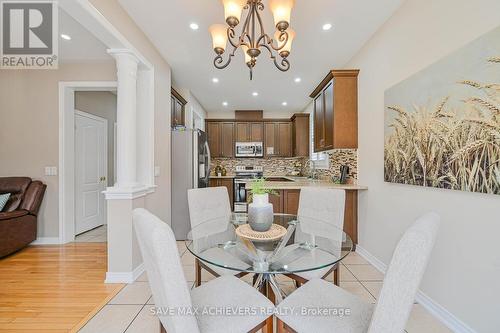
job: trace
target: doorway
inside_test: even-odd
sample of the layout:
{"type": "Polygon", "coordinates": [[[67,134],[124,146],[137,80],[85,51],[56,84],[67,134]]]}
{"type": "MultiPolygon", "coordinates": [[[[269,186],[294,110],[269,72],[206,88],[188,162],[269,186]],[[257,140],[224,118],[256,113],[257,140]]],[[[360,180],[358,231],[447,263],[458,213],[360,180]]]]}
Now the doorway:
{"type": "Polygon", "coordinates": [[[74,205],[74,234],[76,242],[107,242],[107,204],[103,193],[107,187],[113,186],[115,182],[116,167],[116,139],[115,135],[117,102],[115,91],[75,91],[74,128],[74,152],[75,156],[74,175],[75,200],[74,205]]]}

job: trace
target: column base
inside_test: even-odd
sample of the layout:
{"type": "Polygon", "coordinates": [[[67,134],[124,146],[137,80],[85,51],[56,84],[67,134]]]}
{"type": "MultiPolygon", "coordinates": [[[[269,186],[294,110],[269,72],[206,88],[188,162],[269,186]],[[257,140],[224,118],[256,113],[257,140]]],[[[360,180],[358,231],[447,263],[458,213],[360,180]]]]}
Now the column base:
{"type": "Polygon", "coordinates": [[[141,263],[140,265],[136,267],[133,271],[129,272],[106,272],[106,276],[105,283],[109,284],[114,283],[133,283],[145,270],[144,265],[141,263]]]}

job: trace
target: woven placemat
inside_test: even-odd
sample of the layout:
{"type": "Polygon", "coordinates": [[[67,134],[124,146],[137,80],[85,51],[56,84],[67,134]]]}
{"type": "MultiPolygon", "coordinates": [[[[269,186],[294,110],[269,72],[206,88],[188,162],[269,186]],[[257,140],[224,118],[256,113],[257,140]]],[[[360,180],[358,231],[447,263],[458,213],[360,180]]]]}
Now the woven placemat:
{"type": "Polygon", "coordinates": [[[262,242],[267,241],[275,241],[280,239],[287,233],[287,229],[277,224],[273,224],[269,230],[264,232],[260,232],[252,230],[249,224],[245,224],[240,226],[236,230],[236,234],[240,237],[254,241],[258,241],[262,242]]]}

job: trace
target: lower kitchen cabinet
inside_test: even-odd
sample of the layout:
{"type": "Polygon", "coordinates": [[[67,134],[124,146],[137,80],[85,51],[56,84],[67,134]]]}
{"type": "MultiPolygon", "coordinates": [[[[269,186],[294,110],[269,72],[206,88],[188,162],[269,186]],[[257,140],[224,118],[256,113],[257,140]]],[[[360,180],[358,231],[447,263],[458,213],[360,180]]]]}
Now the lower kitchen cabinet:
{"type": "Polygon", "coordinates": [[[284,190],[282,191],[283,203],[283,213],[288,214],[292,214],[296,215],[298,211],[300,192],[300,190],[284,190]]]}
{"type": "Polygon", "coordinates": [[[283,212],[282,205],[282,195],[283,194],[279,193],[283,191],[275,191],[278,193],[274,194],[269,194],[269,201],[272,205],[273,203],[273,209],[274,213],[281,213],[283,212]]]}
{"type": "MultiPolygon", "coordinates": [[[[300,190],[280,190],[275,194],[269,195],[269,202],[273,204],[274,213],[280,213],[296,215],[298,214],[298,210],[300,195],[300,190]]],[[[357,201],[358,199],[356,190],[346,190],[346,197],[344,217],[344,230],[351,238],[354,244],[357,244],[358,240],[357,229],[357,201]]]]}
{"type": "Polygon", "coordinates": [[[234,179],[230,178],[210,178],[209,181],[209,187],[220,187],[224,186],[227,188],[229,196],[229,200],[231,205],[231,209],[233,212],[234,206],[234,179]]]}

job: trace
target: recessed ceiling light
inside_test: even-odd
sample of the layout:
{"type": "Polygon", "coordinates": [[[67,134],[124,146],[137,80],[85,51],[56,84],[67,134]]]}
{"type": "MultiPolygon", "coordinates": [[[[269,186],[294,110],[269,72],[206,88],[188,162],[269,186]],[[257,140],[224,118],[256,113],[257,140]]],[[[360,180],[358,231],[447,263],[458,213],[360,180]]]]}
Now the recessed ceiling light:
{"type": "Polygon", "coordinates": [[[70,40],[72,39],[69,35],[65,34],[61,34],[60,36],[61,38],[66,40],[70,40]]]}
{"type": "Polygon", "coordinates": [[[296,83],[300,83],[301,82],[301,78],[299,77],[298,77],[294,79],[295,84],[296,83]]]}
{"type": "Polygon", "coordinates": [[[192,30],[197,30],[199,29],[199,25],[196,23],[192,23],[189,25],[192,30]]]}
{"type": "Polygon", "coordinates": [[[332,28],[332,24],[328,23],[324,24],[324,26],[323,24],[322,29],[326,31],[331,29],[332,28]]]}
{"type": "Polygon", "coordinates": [[[213,78],[212,81],[214,83],[218,83],[219,81],[219,79],[217,78],[213,78]]]}
{"type": "Polygon", "coordinates": [[[254,96],[258,96],[258,92],[253,92],[252,95],[254,96]]]}
{"type": "Polygon", "coordinates": [[[224,106],[228,106],[228,102],[223,102],[222,105],[224,106]]]}
{"type": "Polygon", "coordinates": [[[287,102],[285,101],[286,102],[282,102],[282,106],[287,106],[287,102]]]}

